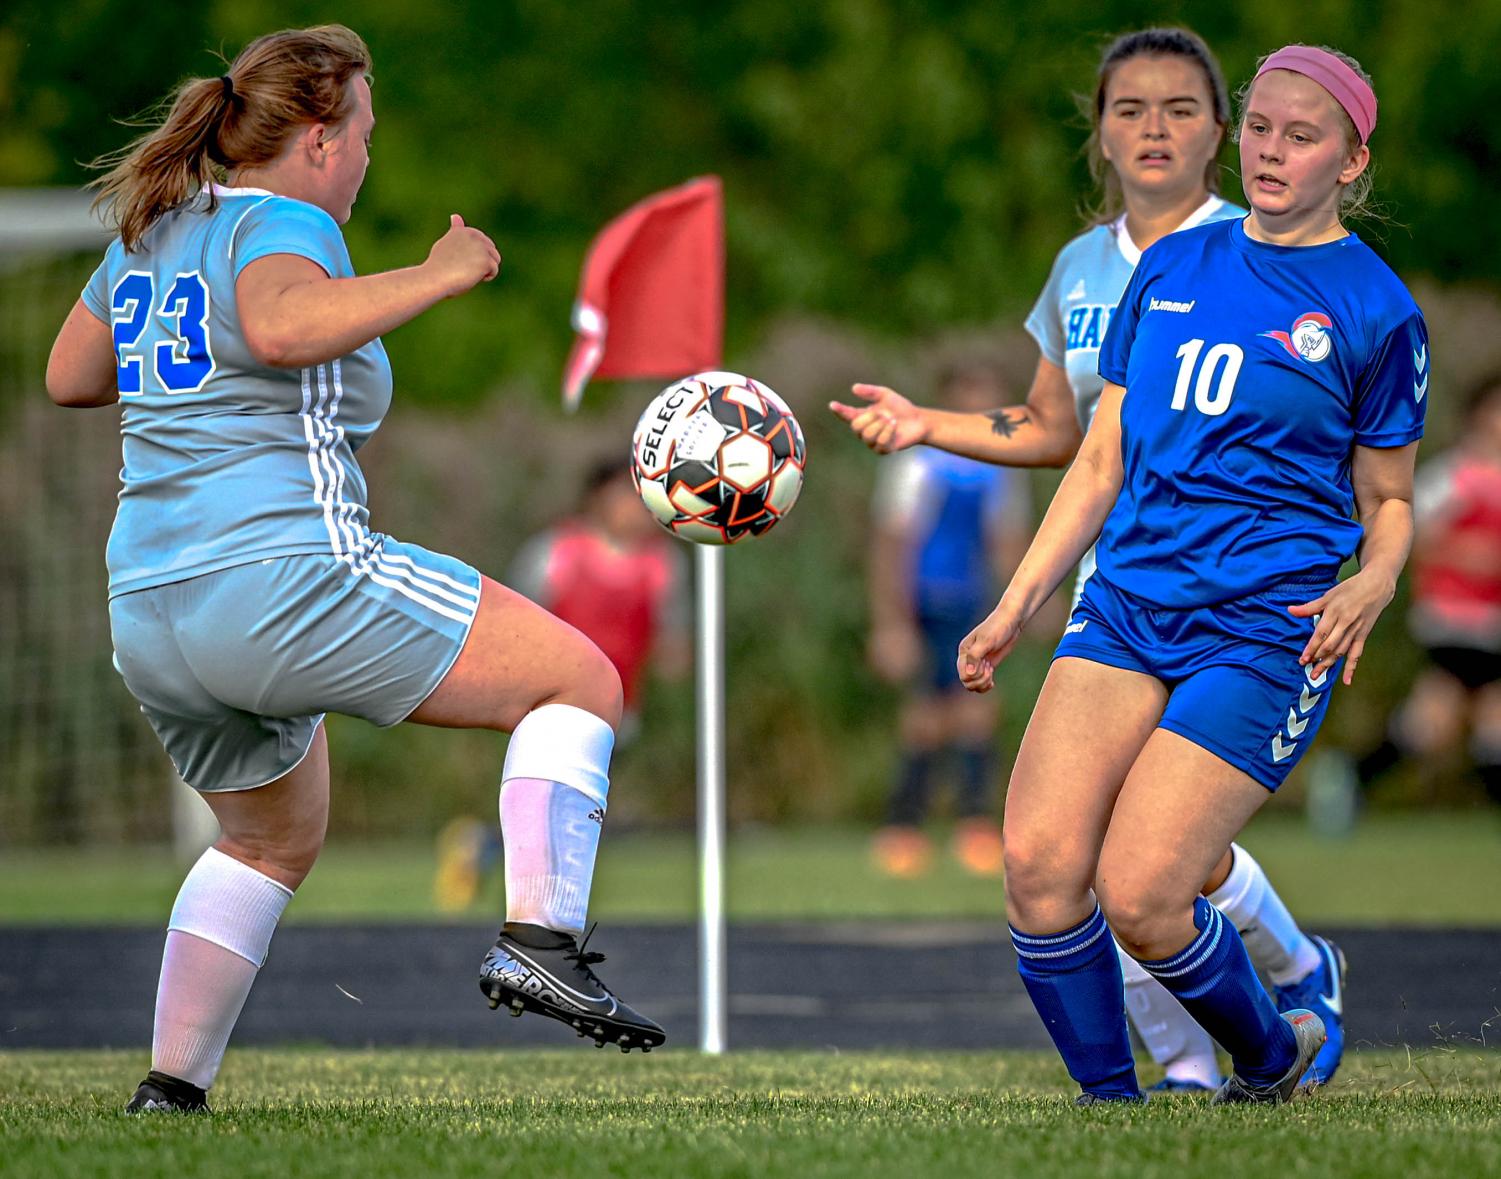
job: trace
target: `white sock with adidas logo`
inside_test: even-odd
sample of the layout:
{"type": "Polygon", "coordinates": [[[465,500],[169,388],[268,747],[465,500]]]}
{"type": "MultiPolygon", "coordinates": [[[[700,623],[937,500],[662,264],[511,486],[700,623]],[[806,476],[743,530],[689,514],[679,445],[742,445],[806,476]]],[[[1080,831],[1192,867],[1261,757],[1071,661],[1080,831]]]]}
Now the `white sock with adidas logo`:
{"type": "Polygon", "coordinates": [[[599,839],[607,805],[609,759],[615,742],[612,728],[590,712],[567,705],[553,704],[531,711],[514,730],[506,757],[499,807],[504,848],[507,921],[528,923],[571,934],[583,932],[599,839]]]}

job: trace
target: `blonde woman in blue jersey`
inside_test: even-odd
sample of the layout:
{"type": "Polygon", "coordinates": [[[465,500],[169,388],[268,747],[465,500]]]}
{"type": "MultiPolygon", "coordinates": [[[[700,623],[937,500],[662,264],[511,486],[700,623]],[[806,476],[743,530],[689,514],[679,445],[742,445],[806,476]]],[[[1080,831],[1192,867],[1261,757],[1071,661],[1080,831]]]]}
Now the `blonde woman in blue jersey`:
{"type": "MultiPolygon", "coordinates": [[[[1113,313],[1145,249],[1169,233],[1246,214],[1219,195],[1219,151],[1229,117],[1229,99],[1220,66],[1202,41],[1186,29],[1148,29],[1121,35],[1105,50],[1098,71],[1091,109],[1090,163],[1105,196],[1094,225],[1063,247],[1026,323],[1041,352],[1026,404],[985,414],[956,414],[918,406],[883,386],[855,386],[864,406],[835,408],[868,445],[884,454],[920,443],[1011,466],[1063,466],[1074,458],[1094,416],[1105,383],[1098,373],[1098,355],[1113,313]]],[[[1330,942],[1302,932],[1256,860],[1242,847],[1233,843],[1204,884],[1203,893],[1241,932],[1254,964],[1272,981],[1277,1004],[1285,1010],[1314,1007],[1324,1018],[1330,1037],[1307,1080],[1320,1083],[1332,1078],[1342,1056],[1342,956],[1330,942]]],[[[1222,1082],[1214,1042],[1174,997],[1123,950],[1118,950],[1130,1018],[1164,1076],[1149,1093],[1210,1092],[1222,1082]]],[[[1093,547],[1082,559],[1074,599],[1095,567],[1093,547]]]]}
{"type": "Polygon", "coordinates": [[[248,46],[221,77],[184,82],[163,124],[121,154],[101,185],[121,233],[60,330],[46,372],[50,397],[64,407],[121,406],[124,463],[119,507],[107,554],[114,661],[184,779],[209,802],[223,833],[188,874],[171,914],[158,990],[151,1069],[127,1109],[203,1110],[233,1027],[287,903],[312,866],[325,837],[329,777],[323,713],[511,732],[499,800],[506,855],[507,920],[480,973],[490,1005],[546,1014],[599,1041],[646,1049],[664,1042],[663,1029],[617,1000],[590,969],[602,956],[579,947],[622,705],[620,679],[607,659],[580,633],[460,561],[371,530],[357,454],[390,406],[392,379],[380,335],[496,276],[502,261],[491,239],[456,216],[420,265],[362,277],[355,274],[338,227],[349,219],[368,166],[373,116],[368,49],[347,27],[325,26],[266,35],[248,46]]]}
{"type": "Polygon", "coordinates": [[[1080,1103],[1138,1100],[1114,955],[1101,947],[1109,931],[1230,1054],[1234,1070],[1214,1100],[1279,1104],[1291,1098],[1327,1037],[1314,1010],[1279,1012],[1258,981],[1239,932],[1197,892],[1225,849],[1311,746],[1337,682],[1349,683],[1411,549],[1413,468],[1426,409],[1431,361],[1423,315],[1398,278],[1341,220],[1365,198],[1377,104],[1372,82],[1352,59],[1329,49],[1292,44],[1264,58],[1244,94],[1237,135],[1249,215],[1168,235],[1145,252],[1112,318],[1099,358],[1106,384],[1091,428],[1020,568],[993,613],[961,644],[958,665],[967,687],[985,692],[1021,628],[1098,536],[1098,562],[1060,642],[1017,760],[1006,811],[1007,909],[1021,977],[1082,1093],[1080,1103]],[[1360,569],[1340,581],[1343,564],[1358,553],[1360,569]]]}

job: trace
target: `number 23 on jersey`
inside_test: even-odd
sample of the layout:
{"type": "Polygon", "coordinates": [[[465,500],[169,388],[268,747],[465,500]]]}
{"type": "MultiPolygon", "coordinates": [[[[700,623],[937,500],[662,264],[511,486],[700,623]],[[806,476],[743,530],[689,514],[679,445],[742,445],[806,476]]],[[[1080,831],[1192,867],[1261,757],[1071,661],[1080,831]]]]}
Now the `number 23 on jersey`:
{"type": "Polygon", "coordinates": [[[147,271],[130,271],[115,285],[111,298],[111,327],[117,362],[117,384],[121,397],[143,396],[149,393],[183,394],[200,391],[215,369],[209,337],[210,291],[197,271],[177,273],[157,304],[156,277],[147,271]],[[146,349],[140,345],[153,313],[167,336],[146,349]]]}

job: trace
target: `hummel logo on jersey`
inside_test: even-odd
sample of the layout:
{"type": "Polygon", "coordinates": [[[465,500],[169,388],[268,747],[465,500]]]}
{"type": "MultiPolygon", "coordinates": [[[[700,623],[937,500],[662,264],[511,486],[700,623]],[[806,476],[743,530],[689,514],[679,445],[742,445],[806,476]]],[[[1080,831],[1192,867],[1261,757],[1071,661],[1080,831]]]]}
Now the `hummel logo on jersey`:
{"type": "Polygon", "coordinates": [[[1416,374],[1413,390],[1415,401],[1421,403],[1428,389],[1428,379],[1427,364],[1428,360],[1426,344],[1425,342],[1420,349],[1413,352],[1414,365],[1416,374]]]}
{"type": "Polygon", "coordinates": [[[1088,624],[1088,619],[1075,623],[1071,623],[1065,627],[1064,634],[1077,634],[1082,632],[1088,624]]]}
{"type": "Polygon", "coordinates": [[[1261,337],[1273,339],[1280,343],[1290,355],[1312,363],[1320,362],[1327,358],[1332,349],[1332,320],[1322,312],[1307,312],[1297,317],[1290,332],[1272,331],[1259,333],[1261,337]]]}
{"type": "Polygon", "coordinates": [[[1086,294],[1086,287],[1083,278],[1080,278],[1070,290],[1065,297],[1067,301],[1076,301],[1085,298],[1086,294]]]}
{"type": "Polygon", "coordinates": [[[1197,300],[1186,301],[1188,302],[1159,299],[1151,297],[1148,311],[1163,311],[1186,314],[1192,312],[1197,300]]]}

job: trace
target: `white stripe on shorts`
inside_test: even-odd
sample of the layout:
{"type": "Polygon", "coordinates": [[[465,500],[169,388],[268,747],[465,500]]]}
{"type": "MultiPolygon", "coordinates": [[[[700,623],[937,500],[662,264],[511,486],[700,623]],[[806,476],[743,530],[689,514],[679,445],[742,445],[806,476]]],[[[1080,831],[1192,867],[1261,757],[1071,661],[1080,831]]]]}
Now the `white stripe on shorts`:
{"type": "Polygon", "coordinates": [[[479,589],[471,587],[438,571],[422,569],[409,558],[400,554],[390,553],[380,550],[379,559],[383,562],[392,562],[405,565],[427,578],[444,583],[473,600],[477,601],[480,595],[479,589]]]}
{"type": "Polygon", "coordinates": [[[364,577],[396,592],[442,616],[467,625],[474,620],[480,592],[437,570],[424,568],[404,555],[384,552],[383,539],[372,534],[357,517],[360,505],[345,499],[346,468],[335,453],[346,432],[334,422],[343,394],[341,365],[337,359],[329,365],[302,370],[303,405],[302,413],[316,500],[322,512],[334,556],[348,567],[351,576],[364,577]],[[316,370],[318,391],[315,399],[313,392],[313,375],[316,370]]]}

